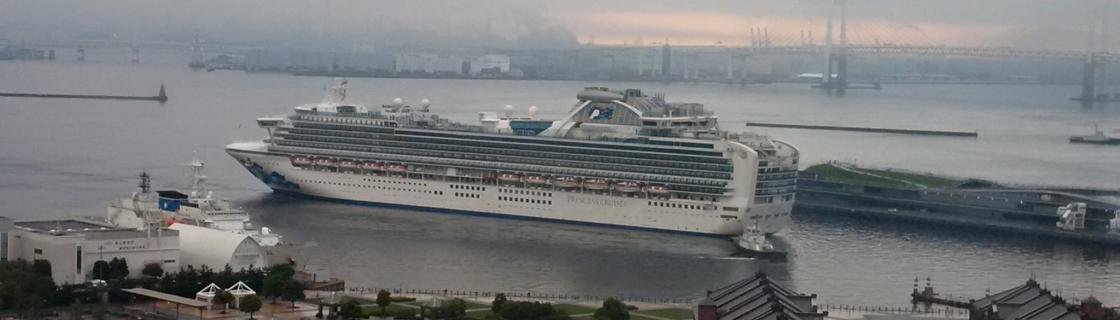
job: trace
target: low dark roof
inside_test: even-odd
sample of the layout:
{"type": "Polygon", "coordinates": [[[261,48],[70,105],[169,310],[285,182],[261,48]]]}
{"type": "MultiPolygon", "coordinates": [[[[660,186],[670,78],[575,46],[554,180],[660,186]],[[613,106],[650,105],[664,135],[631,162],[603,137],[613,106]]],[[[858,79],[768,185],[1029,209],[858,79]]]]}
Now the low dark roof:
{"type": "Polygon", "coordinates": [[[704,301],[715,305],[720,320],[775,320],[780,319],[795,320],[823,318],[825,314],[816,312],[815,308],[807,309],[807,305],[811,302],[812,296],[797,293],[769,279],[765,274],[759,273],[753,277],[736,282],[710,292],[704,301]],[[802,304],[797,303],[793,300],[809,301],[802,304]]]}
{"type": "Polygon", "coordinates": [[[74,219],[61,219],[57,220],[25,221],[19,221],[15,222],[16,226],[37,231],[44,232],[67,232],[95,230],[113,230],[115,228],[104,225],[86,221],[74,219]]]}
{"type": "Polygon", "coordinates": [[[178,191],[172,190],[161,190],[156,192],[160,198],[177,199],[187,199],[189,196],[178,191]]]}
{"type": "Polygon", "coordinates": [[[1082,318],[1074,307],[1066,302],[1063,298],[1054,295],[1048,290],[1042,287],[1032,279],[1024,284],[986,297],[973,302],[974,310],[991,314],[996,319],[1035,320],[1077,320],[1082,318]]]}
{"type": "Polygon", "coordinates": [[[186,298],[166,293],[142,288],[133,288],[129,289],[122,289],[122,291],[138,295],[187,306],[198,308],[208,307],[211,304],[209,302],[186,298]]]}

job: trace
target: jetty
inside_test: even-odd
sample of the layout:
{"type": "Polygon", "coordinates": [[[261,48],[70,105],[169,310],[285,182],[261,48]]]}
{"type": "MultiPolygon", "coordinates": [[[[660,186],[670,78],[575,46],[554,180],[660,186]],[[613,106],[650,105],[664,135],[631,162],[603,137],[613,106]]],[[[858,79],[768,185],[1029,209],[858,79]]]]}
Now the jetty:
{"type": "Polygon", "coordinates": [[[39,93],[20,93],[0,92],[0,97],[43,98],[55,98],[78,99],[92,99],[115,100],[131,100],[154,101],[163,103],[169,100],[165,90],[165,86],[161,84],[158,94],[154,96],[134,96],[112,95],[98,95],[76,94],[61,94],[39,93]]]}
{"type": "Polygon", "coordinates": [[[779,123],[747,122],[746,126],[760,127],[783,128],[817,130],[849,131],[860,132],[883,133],[918,135],[942,136],[961,137],[978,137],[978,131],[959,131],[939,130],[917,129],[892,128],[870,127],[844,126],[820,125],[793,124],[779,123]]]}

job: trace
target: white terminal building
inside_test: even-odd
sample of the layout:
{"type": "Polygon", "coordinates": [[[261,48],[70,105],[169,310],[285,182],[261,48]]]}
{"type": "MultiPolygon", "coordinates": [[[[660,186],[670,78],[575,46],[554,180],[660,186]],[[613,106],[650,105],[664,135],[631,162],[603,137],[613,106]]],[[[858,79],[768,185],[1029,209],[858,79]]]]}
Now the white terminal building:
{"type": "Polygon", "coordinates": [[[79,284],[96,278],[92,273],[94,263],[119,258],[127,262],[129,269],[129,277],[139,277],[145,265],[158,262],[165,272],[173,273],[189,265],[198,268],[205,266],[214,270],[222,270],[228,265],[235,270],[252,267],[259,268],[266,265],[265,251],[251,236],[179,223],[167,227],[148,230],[116,227],[102,222],[80,219],[66,219],[35,221],[14,221],[0,216],[0,256],[0,260],[50,261],[53,280],[58,284],[79,284]]]}
{"type": "Polygon", "coordinates": [[[115,258],[125,259],[128,265],[130,278],[139,276],[144,265],[157,262],[166,271],[180,270],[180,239],[178,231],[166,229],[143,231],[113,227],[107,224],[77,219],[61,219],[59,220],[27,221],[17,221],[7,233],[6,260],[22,259],[27,261],[46,260],[51,264],[52,277],[57,284],[69,283],[73,284],[82,283],[93,278],[92,272],[94,263],[98,261],[109,261],[115,258]]]}

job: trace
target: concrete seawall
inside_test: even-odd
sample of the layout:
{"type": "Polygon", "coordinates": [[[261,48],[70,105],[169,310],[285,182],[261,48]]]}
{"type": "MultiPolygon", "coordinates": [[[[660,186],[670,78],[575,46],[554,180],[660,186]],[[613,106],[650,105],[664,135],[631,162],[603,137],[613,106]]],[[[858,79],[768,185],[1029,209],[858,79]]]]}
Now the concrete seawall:
{"type": "Polygon", "coordinates": [[[914,129],[890,128],[865,127],[843,126],[817,125],[790,124],[775,123],[748,122],[746,126],[762,127],[819,130],[848,131],[860,132],[883,133],[919,135],[941,136],[962,137],[978,137],[978,131],[958,131],[936,130],[914,129]]]}

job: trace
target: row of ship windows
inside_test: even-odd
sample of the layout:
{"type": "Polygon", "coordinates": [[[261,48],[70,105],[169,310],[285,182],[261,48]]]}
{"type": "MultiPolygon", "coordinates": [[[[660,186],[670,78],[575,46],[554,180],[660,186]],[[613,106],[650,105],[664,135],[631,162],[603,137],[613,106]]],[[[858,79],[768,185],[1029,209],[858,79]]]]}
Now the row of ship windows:
{"type": "MultiPolygon", "coordinates": [[[[521,144],[518,149],[528,150],[551,151],[566,153],[578,152],[586,154],[605,155],[620,155],[624,154],[628,157],[723,164],[727,164],[729,160],[722,158],[715,158],[721,155],[716,152],[712,152],[705,157],[686,154],[693,151],[682,151],[671,149],[639,150],[635,152],[620,146],[588,145],[573,145],[569,142],[557,143],[559,141],[504,141],[521,144]],[[656,152],[661,154],[651,154],[643,152],[656,152]]],[[[446,135],[427,133],[409,132],[407,133],[398,133],[400,137],[418,141],[431,141],[437,143],[450,143],[460,145],[483,146],[492,146],[498,148],[510,148],[508,144],[494,141],[493,137],[468,137],[451,135],[447,137],[439,137],[446,135]],[[491,138],[490,141],[466,140],[472,138],[491,138]]],[[[361,127],[358,128],[326,124],[304,123],[295,123],[295,129],[309,128],[314,129],[351,131],[356,130],[372,132],[395,133],[392,129],[361,127]]],[[[351,136],[361,136],[352,133],[351,136]]]]}
{"type": "MultiPolygon", "coordinates": [[[[766,196],[768,197],[756,197],[755,199],[755,203],[760,203],[758,204],[767,203],[774,203],[776,197],[770,196],[766,196]]],[[[784,195],[780,197],[781,201],[783,202],[787,202],[792,200],[793,199],[793,195],[791,194],[789,195],[784,195]]]]}
{"type": "Polygon", "coordinates": [[[672,203],[655,201],[649,201],[646,205],[652,206],[661,207],[682,209],[697,210],[701,210],[705,209],[704,206],[699,205],[685,204],[672,203]]]}
{"type": "Polygon", "coordinates": [[[371,182],[395,184],[408,185],[427,187],[428,185],[425,183],[419,183],[406,181],[386,180],[377,179],[371,178],[364,178],[363,181],[371,182]]]}
{"type": "Polygon", "coordinates": [[[453,194],[457,197],[472,198],[477,199],[482,197],[478,194],[470,193],[461,193],[457,192],[453,194]]]}
{"type": "Polygon", "coordinates": [[[511,197],[499,196],[498,199],[502,201],[507,201],[525,203],[539,204],[552,205],[552,200],[532,199],[525,198],[511,197]]]}
{"type": "Polygon", "coordinates": [[[344,118],[329,117],[315,116],[308,116],[300,115],[296,117],[302,120],[315,121],[339,123],[372,125],[396,127],[398,123],[386,121],[380,121],[360,119],[344,118]]]}
{"type": "MultiPolygon", "coordinates": [[[[289,141],[312,141],[336,144],[343,144],[347,146],[337,146],[333,148],[351,149],[350,145],[372,145],[372,147],[358,147],[370,152],[402,154],[406,155],[481,160],[556,166],[556,159],[551,159],[536,157],[524,157],[524,152],[517,150],[507,150],[503,152],[496,152],[492,154],[454,150],[458,146],[438,146],[434,148],[422,148],[395,146],[383,146],[379,143],[354,139],[317,136],[289,136],[279,143],[289,143],[289,141]],[[505,155],[505,153],[512,153],[515,155],[505,155]]],[[[718,179],[731,179],[731,174],[705,171],[634,165],[621,165],[615,170],[648,173],[652,173],[718,179]]],[[[601,167],[601,163],[593,163],[575,160],[579,162],[569,162],[562,164],[569,167],[596,169],[601,167]]],[[[564,156],[568,158],[573,156],[564,156]]]]}
{"type": "Polygon", "coordinates": [[[552,192],[546,192],[531,190],[506,189],[498,188],[499,192],[500,193],[517,194],[524,195],[537,196],[552,197],[552,192]]]}
{"type": "Polygon", "coordinates": [[[484,187],[479,186],[461,185],[457,185],[453,184],[449,186],[453,189],[467,190],[480,191],[484,191],[487,189],[484,187]]]}
{"type": "MultiPolygon", "coordinates": [[[[595,177],[602,177],[618,179],[637,180],[677,183],[691,183],[695,185],[702,183],[706,185],[726,185],[726,181],[715,181],[676,177],[657,177],[640,173],[580,169],[537,166],[531,164],[509,163],[498,163],[470,160],[448,159],[437,159],[444,166],[496,168],[502,170],[517,170],[529,172],[538,171],[552,173],[560,173],[560,175],[573,175],[595,177]]],[[[340,154],[344,157],[370,158],[371,154],[365,148],[346,145],[331,145],[323,143],[292,141],[284,141],[280,140],[277,150],[302,153],[308,153],[309,151],[296,148],[310,148],[331,150],[326,153],[340,154]]],[[[708,194],[722,194],[725,189],[674,185],[673,190],[683,191],[704,192],[708,194]]],[[[394,161],[414,161],[418,162],[428,160],[409,156],[397,156],[391,155],[402,160],[388,159],[394,161]]]]}
{"type": "Polygon", "coordinates": [[[443,195],[442,191],[425,190],[405,188],[389,187],[373,185],[356,184],[344,183],[329,181],[295,179],[296,182],[307,183],[314,183],[331,185],[351,187],[385,190],[398,191],[404,191],[428,194],[437,195],[443,195]]]}
{"type": "Polygon", "coordinates": [[[652,166],[665,166],[697,170],[732,172],[732,166],[725,164],[698,163],[689,161],[671,160],[658,160],[642,155],[626,155],[618,154],[596,155],[580,150],[579,154],[571,150],[510,145],[504,145],[492,143],[480,143],[464,141],[445,141],[414,137],[347,132],[324,132],[320,129],[292,128],[283,133],[278,134],[278,136],[290,137],[294,140],[311,140],[306,138],[291,135],[300,135],[324,137],[336,137],[353,140],[357,143],[393,147],[417,148],[445,150],[480,153],[492,153],[508,155],[522,155],[524,151],[529,150],[547,152],[547,157],[560,159],[584,161],[617,163],[652,166]]]}
{"type": "Polygon", "coordinates": [[[787,216],[791,213],[787,212],[785,213],[781,213],[769,215],[755,216],[751,216],[750,219],[755,220],[761,219],[768,220],[772,218],[776,219],[782,216],[787,216]]]}

